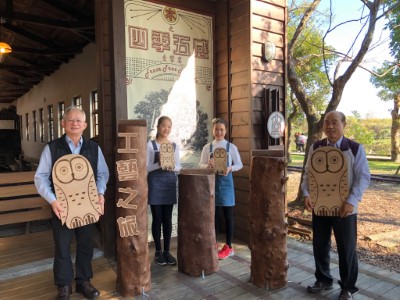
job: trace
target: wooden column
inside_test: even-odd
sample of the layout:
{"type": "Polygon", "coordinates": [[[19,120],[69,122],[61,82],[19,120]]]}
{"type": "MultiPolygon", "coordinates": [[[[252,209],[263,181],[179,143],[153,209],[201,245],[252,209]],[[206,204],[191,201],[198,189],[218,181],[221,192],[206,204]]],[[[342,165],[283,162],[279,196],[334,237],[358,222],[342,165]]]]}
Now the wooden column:
{"type": "Polygon", "coordinates": [[[146,166],[147,154],[147,130],[146,121],[142,120],[130,120],[128,121],[120,121],[118,125],[118,131],[116,168],[117,180],[116,204],[117,244],[117,291],[124,297],[131,297],[141,294],[151,289],[151,277],[148,246],[147,230],[148,226],[147,213],[147,196],[148,192],[147,181],[147,170],[146,166]]]}
{"type": "Polygon", "coordinates": [[[216,241],[214,221],[215,211],[215,200],[214,196],[215,188],[215,176],[212,170],[208,169],[188,169],[186,170],[181,170],[179,177],[179,193],[178,216],[178,249],[177,253],[178,263],[178,270],[188,275],[195,276],[208,275],[219,271],[218,257],[216,247],[216,241]]]}
{"type": "Polygon", "coordinates": [[[251,281],[255,286],[271,289],[275,289],[285,287],[287,283],[287,271],[288,267],[287,256],[287,245],[286,241],[287,231],[287,224],[285,220],[284,185],[286,180],[284,176],[285,163],[283,158],[277,158],[261,156],[253,156],[251,164],[250,187],[251,185],[250,206],[250,239],[251,261],[251,281]]]}

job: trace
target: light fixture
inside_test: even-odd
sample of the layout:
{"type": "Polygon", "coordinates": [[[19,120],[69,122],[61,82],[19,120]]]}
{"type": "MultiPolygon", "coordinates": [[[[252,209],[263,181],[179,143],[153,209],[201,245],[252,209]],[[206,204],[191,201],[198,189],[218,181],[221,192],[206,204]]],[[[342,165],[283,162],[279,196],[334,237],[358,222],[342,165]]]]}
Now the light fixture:
{"type": "Polygon", "coordinates": [[[1,41],[2,37],[1,36],[1,32],[2,24],[3,24],[7,21],[2,17],[0,17],[0,54],[7,54],[12,52],[12,48],[11,47],[8,43],[4,42],[1,41]]]}
{"type": "Polygon", "coordinates": [[[267,62],[267,63],[271,61],[275,58],[276,48],[275,44],[269,41],[268,41],[263,44],[262,45],[262,57],[263,61],[267,62]]]}

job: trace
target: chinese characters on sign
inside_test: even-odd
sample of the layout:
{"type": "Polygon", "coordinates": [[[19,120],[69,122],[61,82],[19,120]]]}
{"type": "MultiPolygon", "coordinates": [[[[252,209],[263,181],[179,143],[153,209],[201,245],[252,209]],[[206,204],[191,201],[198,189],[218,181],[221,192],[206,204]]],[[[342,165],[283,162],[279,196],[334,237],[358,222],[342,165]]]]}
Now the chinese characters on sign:
{"type": "MultiPolygon", "coordinates": [[[[120,236],[125,237],[139,235],[139,233],[135,212],[138,206],[135,204],[135,198],[138,194],[138,190],[129,187],[123,188],[121,187],[117,190],[126,197],[124,198],[118,198],[117,207],[121,207],[126,209],[133,210],[131,215],[124,217],[119,217],[117,220],[120,236]]],[[[137,165],[137,159],[130,159],[126,160],[120,160],[116,161],[117,169],[118,182],[124,181],[137,180],[139,176],[139,171],[137,165]]],[[[133,148],[132,138],[138,138],[138,133],[118,133],[119,138],[125,139],[125,147],[117,150],[118,153],[131,154],[133,155],[138,153],[138,149],[133,148]]]]}

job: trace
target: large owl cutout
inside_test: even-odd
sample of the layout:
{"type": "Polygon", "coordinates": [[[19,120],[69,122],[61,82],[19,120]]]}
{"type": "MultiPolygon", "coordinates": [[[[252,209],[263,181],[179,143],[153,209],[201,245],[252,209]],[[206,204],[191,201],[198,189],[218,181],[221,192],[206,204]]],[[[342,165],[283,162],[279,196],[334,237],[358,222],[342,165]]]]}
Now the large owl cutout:
{"type": "Polygon", "coordinates": [[[57,200],[60,201],[63,212],[60,214],[62,224],[71,229],[97,222],[102,212],[102,206],[98,203],[98,194],[94,174],[91,166],[88,160],[83,156],[74,154],[71,154],[60,157],[54,164],[52,172],[52,176],[57,200]]]}
{"type": "Polygon", "coordinates": [[[163,170],[173,171],[175,169],[175,165],[174,150],[173,144],[169,143],[164,143],[160,145],[160,165],[163,170]]]}
{"type": "Polygon", "coordinates": [[[339,149],[329,146],[316,149],[309,160],[309,190],[311,201],[314,205],[314,214],[321,216],[339,216],[341,206],[347,199],[349,195],[349,180],[347,159],[339,149]]]}
{"type": "Polygon", "coordinates": [[[227,171],[227,161],[228,157],[226,149],[222,148],[216,148],[214,151],[213,156],[215,165],[214,170],[215,173],[221,175],[225,175],[227,171]]]}

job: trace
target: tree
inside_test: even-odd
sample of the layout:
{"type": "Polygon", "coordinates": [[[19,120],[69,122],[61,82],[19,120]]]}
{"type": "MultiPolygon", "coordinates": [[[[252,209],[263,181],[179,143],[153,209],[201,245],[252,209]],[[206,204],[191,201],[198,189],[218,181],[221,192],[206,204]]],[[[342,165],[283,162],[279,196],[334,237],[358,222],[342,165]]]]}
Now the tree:
{"type": "MultiPolygon", "coordinates": [[[[387,27],[390,31],[390,45],[391,53],[394,58],[394,62],[385,61],[381,68],[377,69],[371,76],[370,80],[377,88],[382,88],[377,95],[384,101],[389,101],[393,100],[393,109],[391,112],[392,119],[391,134],[391,160],[393,161],[400,162],[400,72],[399,68],[400,64],[400,6],[395,6],[388,16],[388,22],[387,27]]],[[[388,1],[388,5],[395,5],[397,1],[392,0],[388,1]]]]}
{"type": "MultiPolygon", "coordinates": [[[[308,22],[308,26],[305,30],[294,50],[295,64],[295,68],[298,75],[301,79],[302,83],[310,98],[320,112],[325,108],[328,98],[330,90],[330,85],[324,71],[324,57],[321,50],[322,46],[321,42],[323,38],[323,32],[319,29],[326,20],[325,14],[321,14],[322,17],[313,19],[308,22]]],[[[287,153],[289,153],[290,145],[293,136],[292,131],[295,122],[304,122],[304,116],[299,103],[294,93],[289,86],[287,99],[291,100],[287,102],[288,126],[288,135],[289,139],[287,145],[287,153]]],[[[310,0],[299,3],[292,1],[288,8],[289,13],[288,30],[289,41],[293,36],[297,26],[304,12],[310,4],[310,0]]],[[[327,62],[332,56],[326,55],[327,62]]]]}
{"type": "Polygon", "coordinates": [[[162,89],[156,92],[151,92],[146,95],[144,100],[139,102],[134,108],[134,112],[138,119],[145,119],[147,122],[147,131],[148,135],[149,135],[154,125],[155,118],[159,116],[161,112],[161,108],[163,104],[165,104],[168,100],[169,91],[162,89]]]}
{"type": "MultiPolygon", "coordinates": [[[[327,104],[326,109],[321,113],[310,96],[296,68],[296,63],[299,59],[296,55],[296,47],[302,41],[302,37],[307,30],[308,24],[312,18],[321,0],[312,0],[307,8],[300,18],[293,36],[288,45],[288,81],[291,89],[294,93],[306,117],[308,128],[308,138],[304,163],[306,163],[308,151],[311,144],[322,137],[322,129],[323,119],[326,113],[337,109],[340,102],[345,87],[357,68],[363,67],[362,63],[364,58],[371,46],[375,30],[376,22],[381,18],[385,17],[393,8],[392,6],[386,6],[384,0],[360,0],[360,3],[363,7],[359,15],[353,19],[333,26],[333,1],[330,1],[330,11],[328,25],[324,36],[321,42],[324,61],[325,74],[329,81],[331,86],[331,97],[327,104]],[[341,26],[351,23],[359,24],[360,28],[358,34],[354,39],[352,44],[348,46],[348,51],[344,53],[333,50],[327,45],[325,41],[328,35],[341,26]],[[334,55],[335,61],[330,63],[324,58],[334,55]]],[[[292,205],[298,205],[302,203],[299,196],[296,201],[292,202],[292,205]]],[[[393,6],[399,6],[395,1],[393,6]]]]}
{"type": "Polygon", "coordinates": [[[376,74],[385,74],[382,76],[371,76],[370,80],[374,85],[375,87],[382,88],[378,93],[378,96],[384,101],[388,101],[393,100],[393,109],[391,112],[392,119],[391,134],[391,160],[393,161],[400,162],[400,71],[399,67],[393,67],[393,63],[389,62],[385,62],[381,68],[376,70],[376,74]]]}

